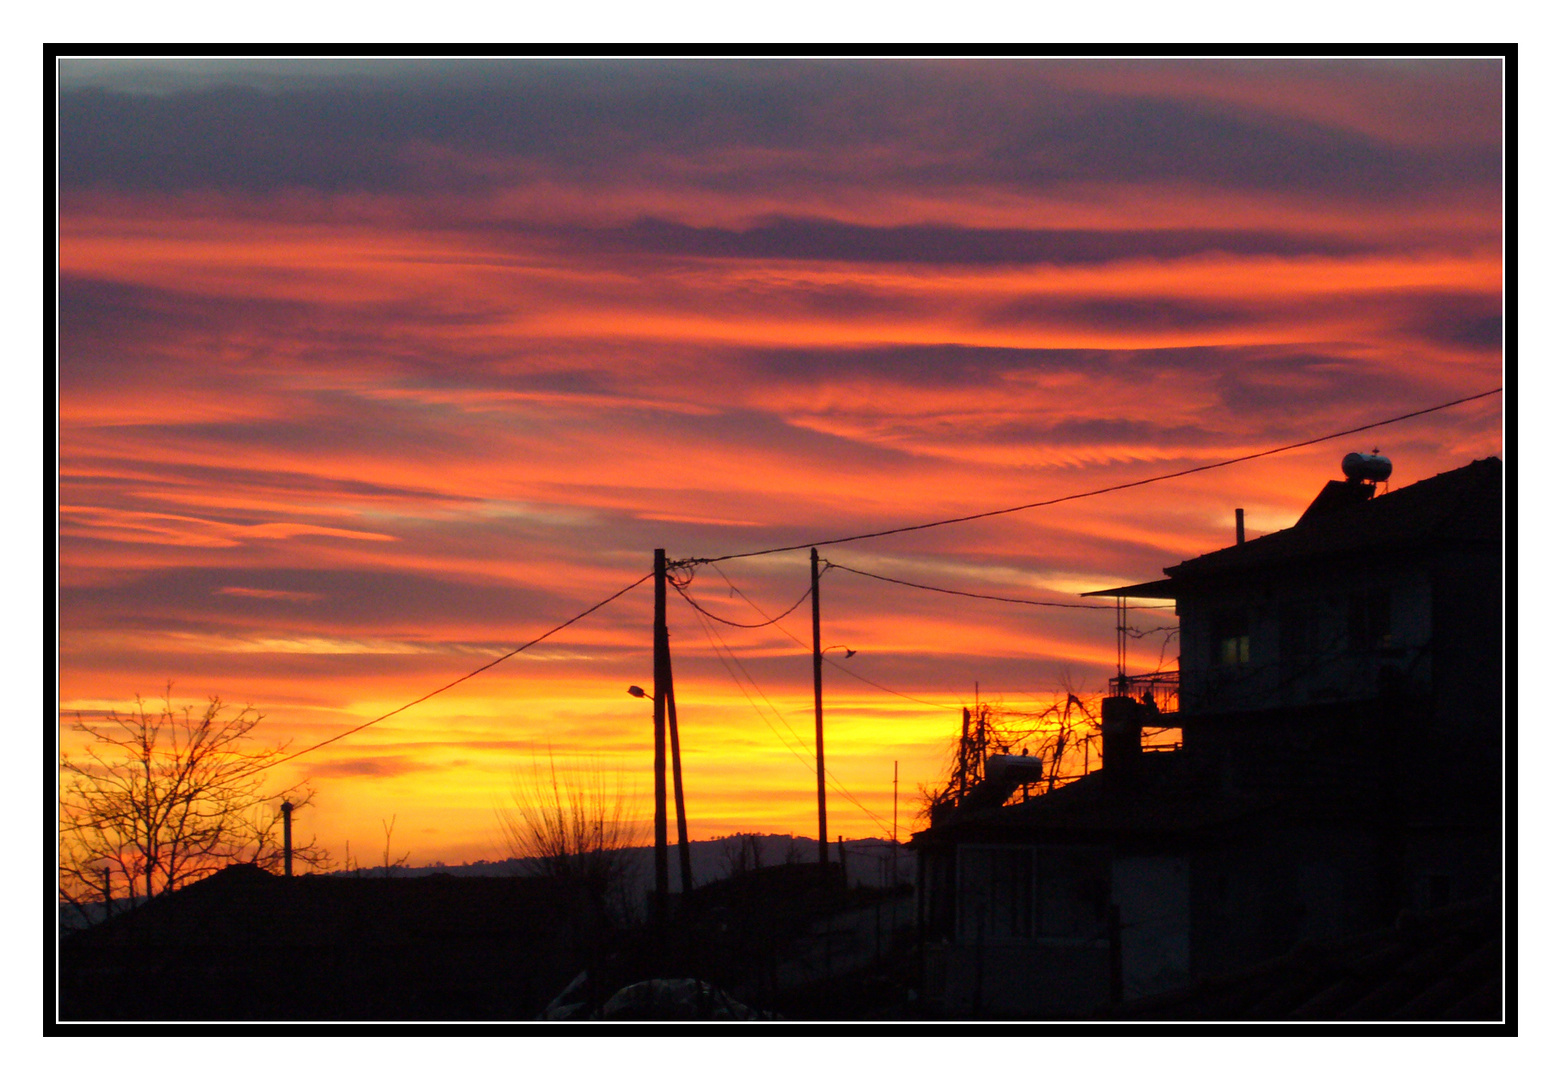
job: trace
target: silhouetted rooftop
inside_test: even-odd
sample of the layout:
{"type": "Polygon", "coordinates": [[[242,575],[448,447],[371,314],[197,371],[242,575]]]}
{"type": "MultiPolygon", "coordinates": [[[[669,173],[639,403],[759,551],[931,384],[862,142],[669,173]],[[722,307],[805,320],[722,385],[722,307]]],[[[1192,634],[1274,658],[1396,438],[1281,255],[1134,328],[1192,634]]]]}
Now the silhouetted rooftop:
{"type": "Polygon", "coordinates": [[[1500,537],[1502,462],[1493,456],[1364,501],[1345,500],[1325,512],[1305,514],[1296,526],[1184,561],[1164,570],[1173,581],[1289,562],[1333,557],[1376,549],[1407,549],[1438,540],[1494,540],[1500,537]]]}
{"type": "Polygon", "coordinates": [[[1453,540],[1495,541],[1500,539],[1502,462],[1495,456],[1371,498],[1341,497],[1339,490],[1364,491],[1361,487],[1331,480],[1295,526],[1186,560],[1164,570],[1168,578],[1082,594],[1088,596],[1128,596],[1142,598],[1175,598],[1189,581],[1284,564],[1297,564],[1375,551],[1403,552],[1432,543],[1453,540]]]}
{"type": "Polygon", "coordinates": [[[936,827],[917,834],[912,844],[924,843],[923,837],[937,836],[938,840],[1041,831],[1098,837],[1127,832],[1140,836],[1178,834],[1242,820],[1268,808],[1273,801],[1242,798],[1207,791],[1188,777],[1186,752],[1147,752],[1139,756],[1132,781],[1119,783],[1105,771],[1096,771],[1050,792],[1003,807],[977,810],[957,809],[936,827]]]}
{"type": "Polygon", "coordinates": [[[532,1016],[572,973],[571,945],[589,929],[575,923],[582,906],[570,888],[546,879],[516,878],[275,876],[253,866],[236,865],[61,941],[61,1016],[65,1019],[372,1019],[517,1018],[532,1016]]]}

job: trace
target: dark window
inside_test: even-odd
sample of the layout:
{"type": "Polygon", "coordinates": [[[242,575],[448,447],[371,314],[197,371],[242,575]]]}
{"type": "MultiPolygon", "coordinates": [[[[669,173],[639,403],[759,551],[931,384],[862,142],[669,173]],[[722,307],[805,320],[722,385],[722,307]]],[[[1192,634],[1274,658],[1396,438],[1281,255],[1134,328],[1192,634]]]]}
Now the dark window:
{"type": "Polygon", "coordinates": [[[1317,651],[1317,634],[1318,620],[1315,606],[1307,603],[1295,603],[1284,606],[1280,613],[1281,645],[1285,659],[1292,662],[1304,661],[1315,656],[1317,651]]]}
{"type": "Polygon", "coordinates": [[[1250,661],[1250,638],[1247,612],[1239,610],[1229,610],[1215,614],[1212,623],[1213,664],[1227,666],[1245,664],[1250,661]]]}
{"type": "Polygon", "coordinates": [[[1375,589],[1353,595],[1350,602],[1349,623],[1349,632],[1351,647],[1354,651],[1371,651],[1392,646],[1390,592],[1386,589],[1375,589]]]}

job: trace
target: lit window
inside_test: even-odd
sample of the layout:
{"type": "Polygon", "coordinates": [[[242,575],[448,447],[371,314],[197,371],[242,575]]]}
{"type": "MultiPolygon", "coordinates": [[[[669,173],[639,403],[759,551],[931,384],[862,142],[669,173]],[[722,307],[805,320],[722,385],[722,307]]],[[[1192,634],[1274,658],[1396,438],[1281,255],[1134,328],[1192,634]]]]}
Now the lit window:
{"type": "Polygon", "coordinates": [[[1214,663],[1227,666],[1246,664],[1250,661],[1250,640],[1247,615],[1245,611],[1228,611],[1216,615],[1213,624],[1214,663]]]}

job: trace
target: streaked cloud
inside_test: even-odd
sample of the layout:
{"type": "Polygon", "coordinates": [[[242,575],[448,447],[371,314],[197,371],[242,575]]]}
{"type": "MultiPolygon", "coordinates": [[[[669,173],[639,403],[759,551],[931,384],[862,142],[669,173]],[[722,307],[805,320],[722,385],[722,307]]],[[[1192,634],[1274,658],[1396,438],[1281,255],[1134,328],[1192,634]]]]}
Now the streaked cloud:
{"type": "MultiPolygon", "coordinates": [[[[394,709],[557,625],[645,574],[657,546],[679,559],[800,544],[1029,503],[1248,454],[1492,388],[1502,382],[1502,68],[1498,61],[227,61],[66,61],[60,90],[60,675],[62,716],[175,684],[182,701],[213,692],[257,703],[274,735],[306,746],[394,709]]],[[[632,776],[649,765],[649,706],[624,690],[649,683],[649,584],[510,661],[289,767],[323,782],[310,830],[375,851],[389,814],[440,839],[418,859],[490,857],[492,808],[539,755],[597,753],[632,776]]],[[[1499,398],[1341,442],[1049,509],[825,549],[837,563],[933,585],[1046,599],[1156,576],[1165,565],[1230,542],[1235,505],[1255,532],[1289,525],[1349,450],[1380,444],[1403,484],[1502,450],[1499,398]]],[[[823,585],[825,638],[860,651],[826,676],[830,770],[877,814],[886,810],[894,760],[906,791],[936,775],[963,703],[1042,698],[1065,681],[1098,688],[1116,661],[1108,614],[969,601],[831,572],[823,585]]],[[[694,833],[811,829],[811,681],[805,609],[758,631],[708,624],[673,595],[672,636],[694,833]]],[[[738,623],[781,612],[807,587],[806,550],[698,568],[688,590],[707,609],[738,623]]],[[[865,835],[878,823],[832,796],[831,823],[865,835]]]]}

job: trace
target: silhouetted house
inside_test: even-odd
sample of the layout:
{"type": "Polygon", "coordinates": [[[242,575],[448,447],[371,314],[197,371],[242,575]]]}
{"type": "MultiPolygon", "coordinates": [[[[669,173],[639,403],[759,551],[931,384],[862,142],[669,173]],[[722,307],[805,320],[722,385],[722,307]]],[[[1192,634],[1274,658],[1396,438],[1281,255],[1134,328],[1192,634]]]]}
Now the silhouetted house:
{"type": "Polygon", "coordinates": [[[526,1019],[534,1016],[581,967],[591,943],[591,928],[577,916],[587,907],[569,884],[542,878],[275,876],[251,865],[237,865],[65,938],[60,944],[60,1015],[62,1020],[199,1020],[526,1019]]]}
{"type": "Polygon", "coordinates": [[[954,1014],[1084,1015],[1106,1004],[1171,991],[1280,956],[1304,940],[1328,939],[1390,925],[1399,912],[1491,897],[1500,887],[1502,465],[1492,457],[1382,495],[1363,479],[1330,482],[1293,527],[1171,566],[1163,579],[1090,595],[1174,599],[1181,626],[1180,683],[1120,673],[1102,707],[1102,769],[1044,796],[1013,805],[961,808],[915,839],[921,862],[928,994],[954,1014]],[[1180,728],[1180,749],[1146,753],[1143,729],[1180,728]]]}

